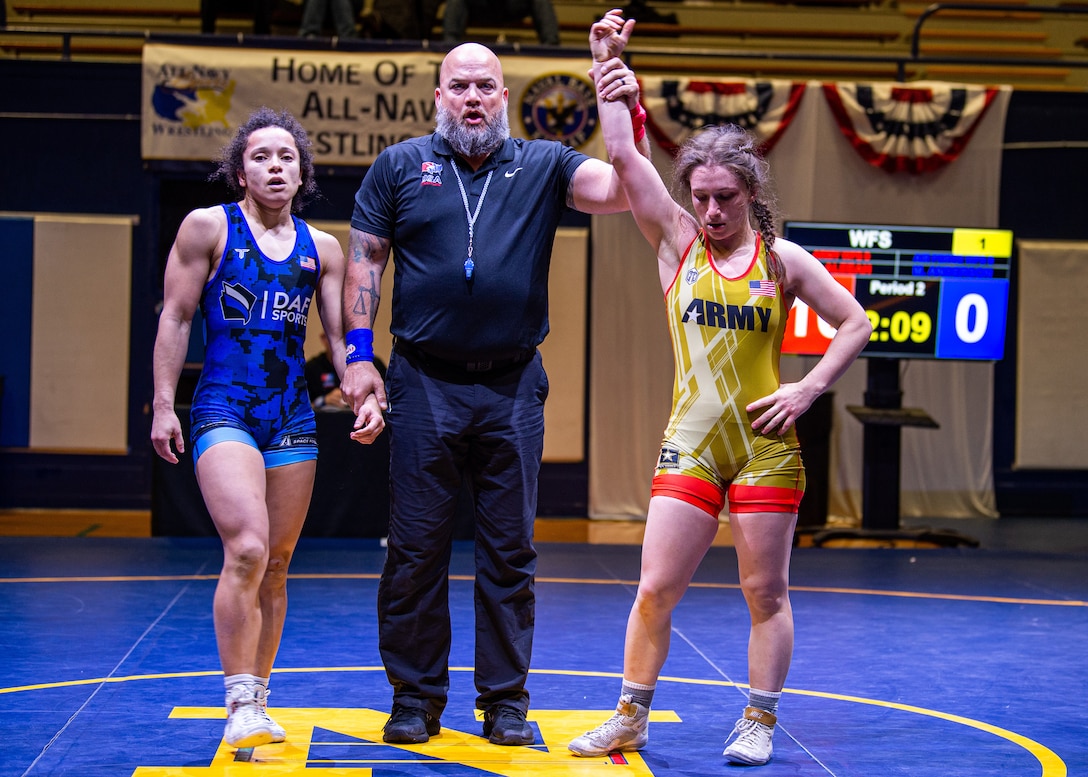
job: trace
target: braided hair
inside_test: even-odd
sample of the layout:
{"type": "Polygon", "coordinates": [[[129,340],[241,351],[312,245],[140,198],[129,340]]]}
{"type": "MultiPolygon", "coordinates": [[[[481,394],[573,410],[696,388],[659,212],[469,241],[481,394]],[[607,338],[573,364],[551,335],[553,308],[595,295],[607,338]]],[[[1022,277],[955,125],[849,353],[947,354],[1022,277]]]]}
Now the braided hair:
{"type": "Polygon", "coordinates": [[[728,168],[742,181],[753,196],[750,207],[750,225],[759,232],[767,250],[769,268],[773,278],[780,281],[782,274],[779,259],[773,250],[778,216],[777,205],[768,164],[759,151],[758,142],[753,135],[737,125],[729,124],[706,127],[687,139],[676,153],[673,170],[673,190],[679,194],[678,201],[690,201],[690,181],[695,168],[707,166],[720,166],[728,168]]]}
{"type": "Polygon", "coordinates": [[[318,195],[312,144],[306,131],[298,120],[287,110],[277,111],[267,107],[262,107],[255,110],[237,130],[234,137],[221,151],[218,158],[218,167],[208,178],[212,181],[218,180],[226,184],[233,195],[240,198],[244,197],[244,190],[238,182],[239,175],[244,169],[244,153],[250,137],[255,131],[270,127],[284,128],[294,138],[299,154],[301,184],[292,202],[292,212],[297,213],[302,210],[303,206],[318,195]]]}

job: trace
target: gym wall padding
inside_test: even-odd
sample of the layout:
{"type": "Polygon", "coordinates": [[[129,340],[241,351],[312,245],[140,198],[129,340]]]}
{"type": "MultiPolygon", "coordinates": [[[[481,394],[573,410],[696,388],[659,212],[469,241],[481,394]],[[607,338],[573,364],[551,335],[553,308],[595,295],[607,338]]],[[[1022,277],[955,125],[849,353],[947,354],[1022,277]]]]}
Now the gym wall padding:
{"type": "Polygon", "coordinates": [[[1023,240],[1018,242],[1019,258],[1018,292],[1020,309],[1018,339],[1015,467],[1023,469],[1051,469],[1088,470],[1088,361],[1084,357],[1082,333],[1088,332],[1088,311],[1083,302],[1084,290],[1088,283],[1088,242],[1023,240]]]}

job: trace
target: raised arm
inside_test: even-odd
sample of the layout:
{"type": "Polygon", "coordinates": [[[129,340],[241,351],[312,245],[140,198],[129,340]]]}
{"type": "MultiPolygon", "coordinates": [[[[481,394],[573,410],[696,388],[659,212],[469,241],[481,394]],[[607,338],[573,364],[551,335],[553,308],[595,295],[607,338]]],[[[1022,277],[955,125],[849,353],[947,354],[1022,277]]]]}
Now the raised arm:
{"type": "Polygon", "coordinates": [[[598,112],[608,156],[623,187],[632,213],[640,230],[658,256],[663,287],[673,277],[680,260],[680,254],[698,232],[694,218],[674,201],[656,168],[637,148],[629,110],[623,98],[630,88],[626,67],[618,58],[594,63],[593,76],[597,89],[598,112]]]}
{"type": "Polygon", "coordinates": [[[164,297],[153,354],[153,417],[151,439],[156,453],[167,462],[177,463],[178,459],[174,451],[185,452],[185,440],[175,409],[176,388],[187,353],[192,322],[204,285],[210,276],[212,266],[223,249],[227,221],[221,208],[202,208],[190,212],[182,222],[168,257],[164,281],[164,297]]]}
{"type": "MultiPolygon", "coordinates": [[[[594,63],[600,63],[621,57],[629,41],[635,25],[635,19],[623,20],[622,9],[612,9],[592,25],[589,40],[594,63]]],[[[649,139],[644,129],[646,117],[645,109],[640,105],[640,91],[637,79],[631,72],[628,77],[635,88],[631,90],[622,90],[621,95],[631,113],[633,128],[637,127],[635,142],[639,150],[647,159],[651,159],[651,148],[649,139]]]]}
{"type": "Polygon", "coordinates": [[[382,278],[388,261],[391,242],[386,238],[380,238],[352,227],[350,231],[343,294],[343,321],[348,349],[347,362],[342,381],[341,390],[345,400],[359,417],[356,421],[356,431],[363,428],[365,406],[368,400],[375,402],[380,409],[388,408],[384,383],[372,360],[373,327],[380,299],[382,278]],[[359,351],[368,349],[370,353],[359,359],[359,351]]]}
{"type": "Polygon", "coordinates": [[[624,20],[622,9],[615,8],[610,10],[599,20],[592,25],[589,39],[591,52],[594,62],[603,62],[620,56],[626,48],[635,24],[635,19],[624,20]]]}
{"type": "MultiPolygon", "coordinates": [[[[601,62],[610,62],[610,69],[613,73],[613,83],[619,84],[612,97],[627,106],[630,122],[638,124],[641,131],[636,143],[638,151],[649,161],[652,148],[644,129],[645,112],[640,103],[640,88],[634,73],[618,58],[626,46],[634,26],[634,20],[624,20],[620,9],[613,9],[592,26],[589,39],[595,65],[601,62]]],[[[599,160],[589,159],[581,165],[572,180],[569,201],[571,206],[583,212],[598,214],[622,212],[629,209],[627,195],[612,166],[599,160]]]]}

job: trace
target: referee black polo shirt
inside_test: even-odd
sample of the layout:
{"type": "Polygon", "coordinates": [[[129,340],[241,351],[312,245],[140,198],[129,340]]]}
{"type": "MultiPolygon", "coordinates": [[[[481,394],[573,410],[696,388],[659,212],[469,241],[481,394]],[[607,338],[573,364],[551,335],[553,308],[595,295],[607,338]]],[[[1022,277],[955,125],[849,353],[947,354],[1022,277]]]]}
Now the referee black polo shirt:
{"type": "Polygon", "coordinates": [[[469,362],[506,359],[536,348],[548,333],[548,274],[555,231],[565,211],[570,181],[587,156],[556,141],[509,139],[475,172],[455,155],[445,139],[435,134],[399,142],[381,152],[365,176],[356,195],[351,227],[391,241],[394,271],[391,334],[440,359],[469,362]],[[474,228],[472,279],[466,277],[465,263],[469,242],[469,213],[477,213],[474,228]],[[457,178],[459,174],[467,199],[468,213],[457,178]]]}

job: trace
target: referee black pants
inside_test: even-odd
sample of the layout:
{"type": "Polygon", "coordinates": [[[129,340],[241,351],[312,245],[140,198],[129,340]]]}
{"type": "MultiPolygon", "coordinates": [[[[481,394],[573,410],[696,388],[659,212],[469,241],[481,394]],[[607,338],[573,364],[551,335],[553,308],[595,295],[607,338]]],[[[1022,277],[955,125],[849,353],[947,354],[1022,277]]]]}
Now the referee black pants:
{"type": "Polygon", "coordinates": [[[443,713],[449,690],[448,663],[452,640],[449,606],[449,570],[456,506],[464,475],[473,484],[475,523],[475,682],[480,710],[499,703],[527,711],[530,700],[525,685],[531,657],[535,619],[534,579],[536,560],[533,536],[548,384],[539,353],[524,363],[488,372],[469,372],[420,360],[416,353],[393,350],[387,374],[391,509],[387,558],[378,589],[379,645],[395,703],[424,710],[437,718],[443,713]]]}

